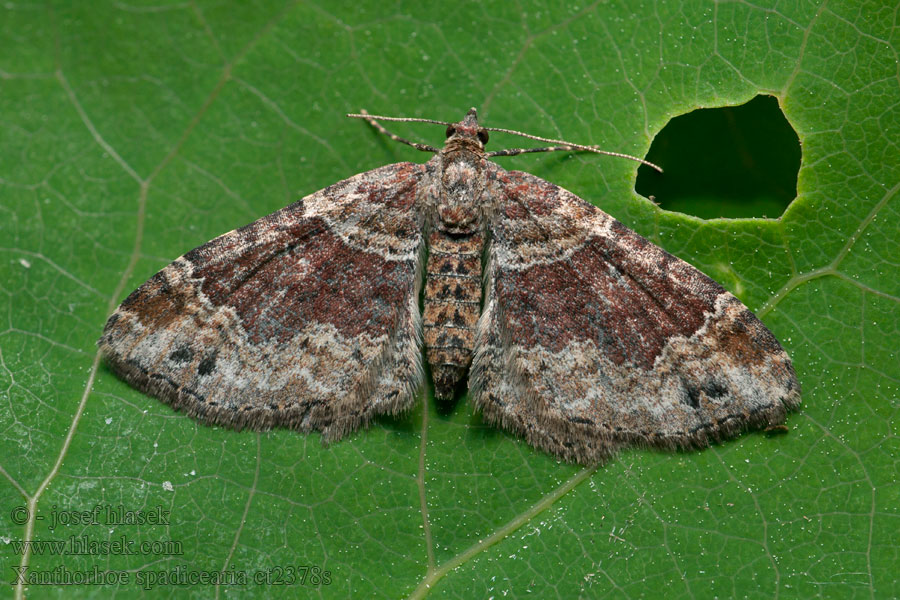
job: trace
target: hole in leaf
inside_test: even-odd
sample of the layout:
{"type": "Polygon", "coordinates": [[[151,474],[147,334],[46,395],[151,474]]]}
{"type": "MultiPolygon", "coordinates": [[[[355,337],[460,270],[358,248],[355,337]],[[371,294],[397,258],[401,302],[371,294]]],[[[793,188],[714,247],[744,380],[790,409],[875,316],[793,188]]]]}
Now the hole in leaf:
{"type": "Polygon", "coordinates": [[[653,200],[666,210],[680,212],[706,219],[714,218],[779,217],[796,196],[797,174],[800,166],[801,150],[798,136],[788,122],[774,97],[760,95],[743,105],[699,110],[672,119],[655,138],[646,159],[665,168],[665,173],[661,174],[643,165],[639,169],[635,188],[638,193],[653,200]]]}

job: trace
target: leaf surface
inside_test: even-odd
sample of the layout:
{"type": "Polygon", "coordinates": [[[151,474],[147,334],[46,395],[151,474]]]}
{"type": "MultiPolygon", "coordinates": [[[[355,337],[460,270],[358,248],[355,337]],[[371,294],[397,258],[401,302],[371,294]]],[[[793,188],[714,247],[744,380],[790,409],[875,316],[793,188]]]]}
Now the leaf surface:
{"type": "MultiPolygon", "coordinates": [[[[11,582],[23,563],[34,578],[59,570],[103,574],[105,585],[9,587],[38,597],[173,594],[207,597],[237,591],[249,596],[396,597],[406,595],[452,597],[812,597],[898,597],[898,316],[898,201],[898,33],[894,11],[885,2],[660,3],[454,3],[439,12],[423,3],[210,3],[12,4],[0,8],[5,51],[0,58],[0,283],[6,317],[0,340],[0,575],[11,582]],[[761,93],[775,96],[803,142],[797,197],[780,220],[701,220],[663,211],[633,192],[636,164],[587,155],[521,156],[501,162],[562,185],[716,278],[759,314],[792,355],[803,389],[803,408],[789,418],[787,435],[751,434],[704,451],[680,454],[631,451],[592,472],[558,463],[517,439],[483,425],[464,398],[452,407],[427,406],[324,449],[318,435],[239,433],[200,425],[118,381],[98,359],[94,344],[110,311],[136,286],[185,251],[343,178],[391,162],[427,159],[342,116],[355,111],[456,120],[475,104],[483,123],[642,155],[668,119],[696,108],[740,104],[761,93]],[[41,546],[23,558],[21,542],[74,539],[122,544],[141,551],[60,552],[41,546]],[[187,578],[222,572],[248,576],[246,583],[186,586],[187,578]],[[116,510],[159,514],[164,523],[115,523],[116,510]],[[97,523],[82,514],[101,506],[97,523]]],[[[439,145],[441,128],[398,123],[397,134],[439,145]]],[[[496,136],[492,148],[521,143],[496,136]]]]}

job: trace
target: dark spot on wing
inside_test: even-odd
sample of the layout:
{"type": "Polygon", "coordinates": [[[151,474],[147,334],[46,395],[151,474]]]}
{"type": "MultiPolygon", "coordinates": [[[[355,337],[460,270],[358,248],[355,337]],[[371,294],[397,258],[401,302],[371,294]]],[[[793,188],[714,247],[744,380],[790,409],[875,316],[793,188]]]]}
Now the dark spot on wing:
{"type": "Polygon", "coordinates": [[[703,383],[702,390],[710,399],[716,399],[727,395],[728,391],[726,387],[719,381],[714,379],[709,379],[703,383]]]}
{"type": "Polygon", "coordinates": [[[215,351],[203,358],[198,367],[198,374],[202,376],[208,375],[215,370],[216,364],[217,353],[215,351]]]}
{"type": "Polygon", "coordinates": [[[685,394],[682,398],[682,403],[695,409],[699,409],[700,388],[693,384],[687,381],[683,381],[685,394]]]}
{"type": "Polygon", "coordinates": [[[188,346],[184,345],[172,352],[169,356],[169,360],[178,363],[182,363],[189,362],[193,357],[193,352],[188,346]]]}

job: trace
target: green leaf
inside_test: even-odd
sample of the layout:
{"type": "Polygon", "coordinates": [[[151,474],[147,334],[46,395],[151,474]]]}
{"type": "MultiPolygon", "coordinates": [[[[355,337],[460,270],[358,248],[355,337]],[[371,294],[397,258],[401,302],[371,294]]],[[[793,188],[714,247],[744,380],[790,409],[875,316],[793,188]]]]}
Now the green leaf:
{"type": "MultiPolygon", "coordinates": [[[[502,597],[890,597],[899,596],[898,357],[900,126],[896,13],[888,2],[766,2],[759,3],[447,3],[256,3],[6,3],[0,10],[0,282],[6,315],[0,343],[0,578],[9,583],[23,564],[35,584],[8,588],[20,596],[194,595],[377,597],[419,596],[502,597]],[[700,107],[741,104],[760,94],[774,95],[803,142],[797,197],[780,220],[701,220],[661,210],[633,192],[636,164],[597,156],[520,156],[501,163],[561,184],[721,281],[764,319],[792,356],[803,388],[803,408],[789,418],[787,435],[751,434],[701,452],[673,454],[634,450],[593,471],[559,463],[518,439],[484,425],[465,399],[443,411],[429,405],[324,449],[317,434],[235,432],[203,426],[121,383],[98,359],[95,344],[107,316],[132,288],[190,248],[338,180],[387,163],[426,158],[342,116],[363,107],[375,113],[457,120],[474,104],[483,122],[642,156],[668,119],[700,107]],[[20,542],[53,540],[92,544],[84,553],[40,547],[23,558],[20,542]],[[112,523],[104,508],[160,517],[163,523],[112,523]],[[101,578],[89,586],[53,585],[66,576],[101,578]],[[240,583],[215,585],[207,578],[221,571],[240,583]],[[300,568],[307,567],[305,582],[282,585],[300,568]]],[[[440,144],[441,128],[402,123],[397,134],[440,144]]]]}

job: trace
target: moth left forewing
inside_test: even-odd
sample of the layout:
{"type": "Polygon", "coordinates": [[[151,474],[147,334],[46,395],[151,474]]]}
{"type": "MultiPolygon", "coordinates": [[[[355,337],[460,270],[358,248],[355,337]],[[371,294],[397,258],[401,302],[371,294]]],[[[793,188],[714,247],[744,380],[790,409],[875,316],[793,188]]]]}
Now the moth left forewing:
{"type": "Polygon", "coordinates": [[[403,162],[364,173],[334,185],[240,229],[224,234],[175,260],[132,293],[110,317],[99,344],[111,368],[138,389],[151,394],[201,420],[237,428],[265,429],[276,426],[323,431],[327,439],[336,439],[368,422],[375,415],[409,409],[422,380],[420,318],[417,304],[423,244],[415,202],[422,166],[403,162]]]}
{"type": "Polygon", "coordinates": [[[664,448],[695,447],[732,436],[747,428],[781,424],[787,410],[799,404],[799,386],[789,359],[774,337],[748,309],[709,277],[633,232],[608,215],[561,188],[526,173],[498,170],[494,172],[491,194],[497,199],[491,227],[492,241],[485,310],[480,320],[471,383],[474,399],[486,418],[526,437],[534,445],[568,460],[594,464],[625,445],[645,445],[664,448]]]}

